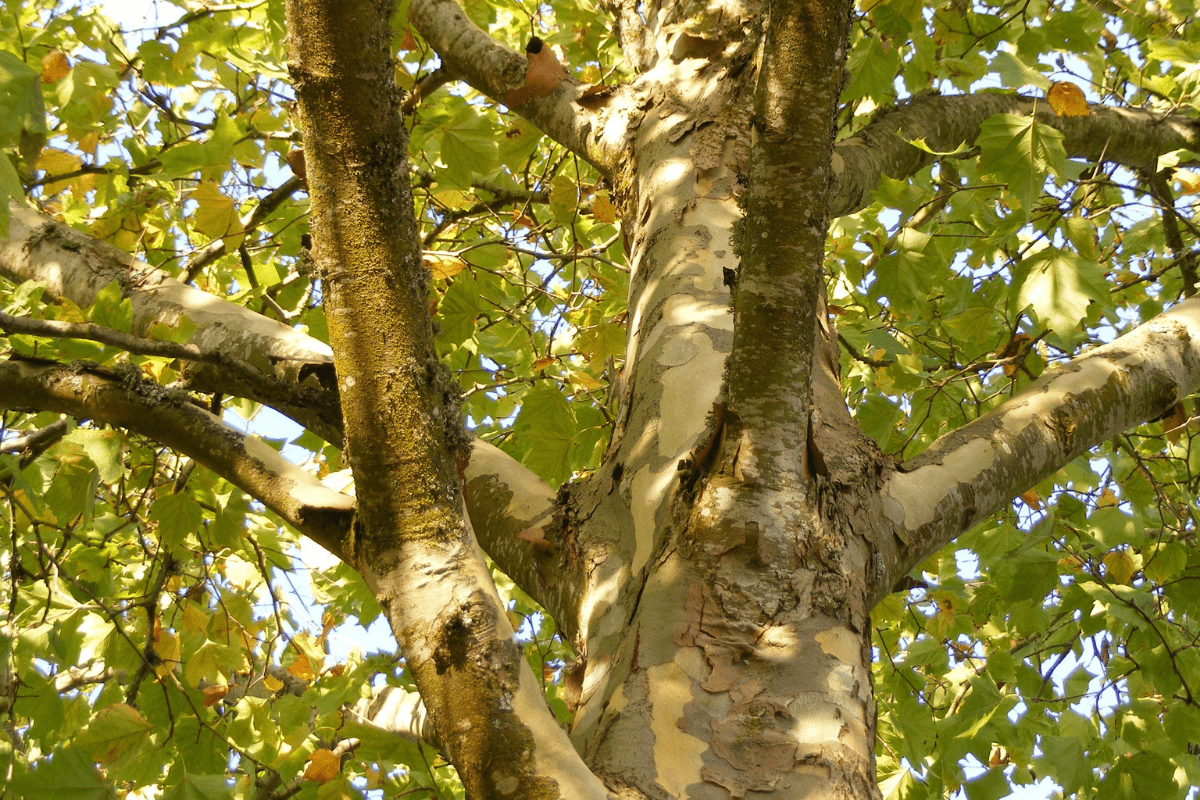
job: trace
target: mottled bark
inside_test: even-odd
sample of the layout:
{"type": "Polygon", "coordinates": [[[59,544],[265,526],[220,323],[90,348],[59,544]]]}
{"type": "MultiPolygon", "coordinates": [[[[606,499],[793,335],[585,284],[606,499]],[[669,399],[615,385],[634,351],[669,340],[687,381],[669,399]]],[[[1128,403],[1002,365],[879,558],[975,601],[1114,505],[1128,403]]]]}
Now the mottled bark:
{"type": "Polygon", "coordinates": [[[1098,444],[1145,421],[1162,417],[1200,385],[1200,299],[1188,299],[1111,343],[1093,349],[1045,375],[992,412],[940,438],[924,452],[904,463],[883,488],[884,509],[904,547],[895,577],[903,575],[962,533],[987,518],[1011,499],[1098,444]]]}

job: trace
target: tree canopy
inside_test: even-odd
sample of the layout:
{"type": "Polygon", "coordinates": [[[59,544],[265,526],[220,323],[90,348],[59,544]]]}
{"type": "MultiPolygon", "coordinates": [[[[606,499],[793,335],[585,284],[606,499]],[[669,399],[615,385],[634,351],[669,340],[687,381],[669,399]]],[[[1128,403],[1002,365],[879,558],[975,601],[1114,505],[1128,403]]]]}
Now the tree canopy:
{"type": "MultiPolygon", "coordinates": [[[[464,754],[504,750],[452,732],[456,693],[485,705],[490,662],[451,682],[472,617],[432,611],[444,638],[427,644],[406,614],[440,600],[388,572],[452,528],[487,553],[486,572],[452,558],[453,569],[500,595],[497,642],[510,626],[551,713],[514,702],[541,747],[567,762],[545,730],[560,722],[591,770],[546,773],[635,798],[782,796],[802,750],[767,736],[746,745],[714,718],[746,705],[804,741],[798,708],[734,675],[756,663],[736,626],[661,624],[674,656],[638,661],[658,609],[758,602],[756,648],[787,627],[766,622],[802,602],[863,638],[864,672],[830,672],[829,692],[860,697],[878,783],[836,796],[999,798],[1039,780],[1077,798],[1191,797],[1200,783],[1200,568],[1196,497],[1200,487],[1200,310],[1196,306],[1200,177],[1200,34],[1191,0],[823,3],[436,0],[347,5],[325,20],[313,2],[156,3],[154,25],[112,19],[95,4],[11,0],[0,22],[0,785],[17,798],[505,797],[504,781],[464,754]],[[755,571],[785,559],[763,519],[845,521],[847,531],[890,525],[887,542],[814,544],[763,584],[755,571]],[[333,631],[387,617],[401,640],[362,652],[330,648],[333,631]],[[613,741],[653,754],[647,779],[613,741]],[[676,558],[707,579],[666,585],[676,558]],[[683,710],[631,723],[637,702],[683,710]],[[698,700],[669,696],[668,666],[698,700]],[[367,422],[377,418],[404,443],[387,447],[367,422]],[[648,690],[616,688],[642,665],[648,690]],[[294,429],[263,423],[263,408],[292,419],[294,429]],[[861,586],[835,587],[837,569],[861,575],[861,586]]],[[[816,636],[846,664],[859,644],[816,636]]]]}

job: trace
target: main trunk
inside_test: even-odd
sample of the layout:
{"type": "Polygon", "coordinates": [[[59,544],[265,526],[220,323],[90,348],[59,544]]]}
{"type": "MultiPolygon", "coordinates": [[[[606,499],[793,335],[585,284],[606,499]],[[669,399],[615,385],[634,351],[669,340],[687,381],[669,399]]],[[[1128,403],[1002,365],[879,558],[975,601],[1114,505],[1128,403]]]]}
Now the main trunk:
{"type": "MultiPolygon", "coordinates": [[[[657,62],[634,85],[646,99],[622,182],[632,271],[625,395],[619,428],[605,466],[574,497],[577,536],[591,557],[577,644],[586,661],[572,736],[589,763],[606,781],[654,798],[800,797],[875,798],[874,705],[870,689],[869,584],[875,559],[867,520],[846,512],[852,489],[843,481],[828,511],[820,501],[833,486],[808,457],[810,382],[835,380],[828,365],[831,336],[818,319],[833,111],[841,80],[839,46],[844,49],[845,19],[836,9],[803,9],[802,23],[821,35],[778,24],[762,45],[763,15],[743,9],[743,17],[674,8],[692,31],[703,20],[703,38],[660,19],[657,62]],[[806,48],[811,92],[780,107],[761,94],[764,74],[789,92],[798,89],[781,59],[806,48]],[[733,333],[736,307],[742,342],[740,352],[733,333]],[[714,50],[724,53],[719,68],[707,59],[714,50]],[[810,118],[794,129],[796,107],[810,118]]],[[[866,447],[844,463],[872,464],[866,447]]],[[[841,403],[835,391],[816,394],[841,403]]]]}

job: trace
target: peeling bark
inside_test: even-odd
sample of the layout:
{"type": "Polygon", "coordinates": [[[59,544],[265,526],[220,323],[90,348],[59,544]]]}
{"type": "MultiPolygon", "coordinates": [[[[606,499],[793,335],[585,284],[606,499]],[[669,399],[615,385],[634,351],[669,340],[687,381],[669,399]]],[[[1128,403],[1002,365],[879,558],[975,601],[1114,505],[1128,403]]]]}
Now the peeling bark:
{"type": "Polygon", "coordinates": [[[903,555],[894,578],[906,573],[961,533],[976,525],[1014,497],[1096,445],[1144,421],[1159,418],[1200,385],[1200,300],[1191,298],[1109,344],[1097,347],[1047,374],[992,412],[946,435],[891,476],[883,491],[884,510],[902,544],[903,555]]]}

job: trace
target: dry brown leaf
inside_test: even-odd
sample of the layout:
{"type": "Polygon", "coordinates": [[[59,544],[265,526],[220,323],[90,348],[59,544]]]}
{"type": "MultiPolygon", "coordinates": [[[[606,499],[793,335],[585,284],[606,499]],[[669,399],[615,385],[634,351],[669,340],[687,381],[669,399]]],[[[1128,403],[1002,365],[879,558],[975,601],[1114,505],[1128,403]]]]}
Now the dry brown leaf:
{"type": "Polygon", "coordinates": [[[340,758],[330,750],[323,748],[315,750],[310,758],[304,774],[304,778],[315,783],[323,783],[336,777],[340,770],[340,758]]]}
{"type": "Polygon", "coordinates": [[[544,538],[544,529],[541,527],[531,527],[522,530],[516,535],[521,539],[530,543],[539,550],[546,551],[550,549],[552,544],[544,538]]]}
{"type": "Polygon", "coordinates": [[[306,181],[306,162],[303,150],[299,149],[293,149],[288,152],[285,159],[289,167],[294,174],[303,181],[306,181]]]}
{"type": "Polygon", "coordinates": [[[558,360],[552,356],[545,356],[537,359],[532,365],[532,370],[541,370],[555,363],[558,360]]]}
{"type": "Polygon", "coordinates": [[[1047,100],[1057,116],[1088,116],[1090,113],[1087,102],[1082,90],[1078,87],[1068,82],[1059,82],[1053,84],[1047,94],[1047,100]]]}
{"type": "Polygon", "coordinates": [[[550,47],[537,36],[530,39],[526,47],[526,55],[528,62],[528,68],[523,86],[508,91],[506,105],[510,108],[516,108],[535,96],[542,98],[550,96],[568,76],[550,47]]]}
{"type": "Polygon", "coordinates": [[[1041,508],[1041,499],[1036,490],[1030,489],[1020,495],[1020,499],[1030,508],[1036,510],[1041,508]]]}

